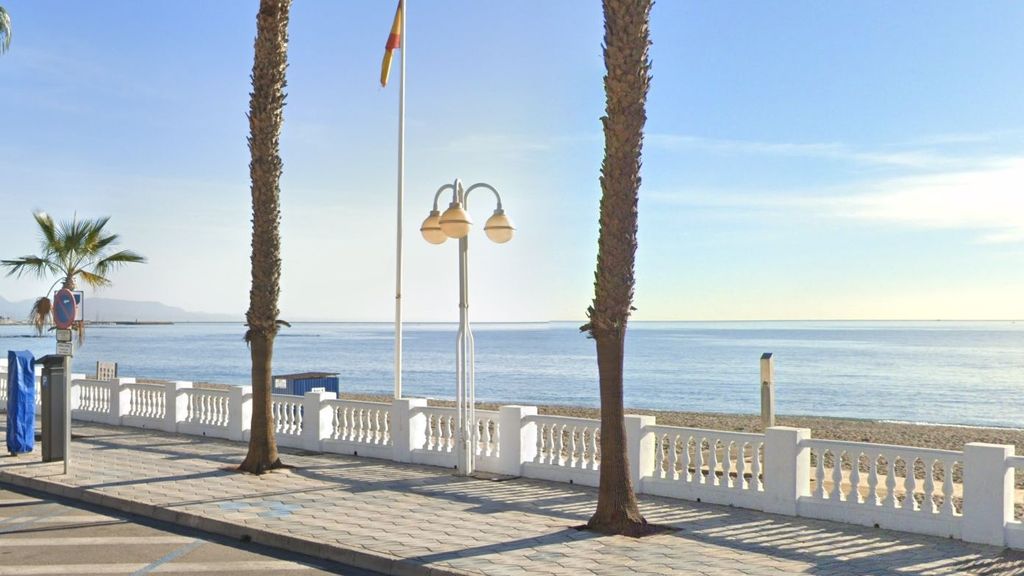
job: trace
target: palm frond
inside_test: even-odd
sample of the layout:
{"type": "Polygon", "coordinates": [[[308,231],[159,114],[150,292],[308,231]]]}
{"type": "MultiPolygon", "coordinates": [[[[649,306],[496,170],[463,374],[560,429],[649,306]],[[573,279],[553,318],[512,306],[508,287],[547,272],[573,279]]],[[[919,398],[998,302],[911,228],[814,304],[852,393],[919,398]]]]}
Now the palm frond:
{"type": "Polygon", "coordinates": [[[12,28],[10,16],[4,8],[0,5],[0,54],[4,53],[9,49],[12,35],[12,28]]]}
{"type": "MultiPolygon", "coordinates": [[[[86,250],[93,251],[99,251],[98,244],[105,239],[103,235],[103,229],[109,220],[109,216],[89,221],[83,221],[82,226],[84,235],[82,245],[86,250]]],[[[105,246],[116,240],[116,234],[113,239],[108,239],[105,246]]]]}
{"type": "Polygon", "coordinates": [[[46,326],[50,323],[52,307],[51,301],[46,297],[42,297],[37,299],[33,305],[28,318],[35,328],[38,335],[42,335],[46,326]]]}
{"type": "Polygon", "coordinates": [[[80,270],[76,275],[91,287],[98,288],[111,285],[111,281],[105,276],[82,270],[80,270]]]}
{"type": "Polygon", "coordinates": [[[25,274],[34,275],[41,278],[45,278],[49,274],[59,274],[62,272],[59,266],[48,258],[31,255],[12,260],[4,260],[0,261],[0,265],[9,269],[6,275],[20,277],[25,274]]]}
{"type": "Polygon", "coordinates": [[[33,216],[39,227],[43,237],[43,246],[44,250],[50,250],[50,247],[58,243],[57,236],[57,228],[52,218],[46,213],[41,211],[33,212],[33,216]]]}
{"type": "Polygon", "coordinates": [[[141,255],[130,250],[122,250],[115,253],[108,255],[97,261],[92,266],[92,272],[102,276],[107,276],[108,272],[125,264],[132,263],[145,263],[146,259],[141,255]]]}

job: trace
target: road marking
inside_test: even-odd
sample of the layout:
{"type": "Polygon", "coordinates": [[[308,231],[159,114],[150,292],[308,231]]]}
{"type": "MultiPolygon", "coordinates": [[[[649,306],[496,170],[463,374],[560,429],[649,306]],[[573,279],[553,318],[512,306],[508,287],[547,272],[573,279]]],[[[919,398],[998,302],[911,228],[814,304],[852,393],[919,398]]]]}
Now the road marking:
{"type": "Polygon", "coordinates": [[[155,569],[164,564],[182,556],[201,546],[207,542],[197,539],[190,543],[173,551],[144,567],[132,573],[132,576],[142,576],[151,572],[155,569]]]}
{"type": "Polygon", "coordinates": [[[61,546],[110,545],[144,545],[167,544],[181,544],[193,542],[193,538],[178,536],[121,537],[56,537],[45,536],[37,538],[12,538],[0,539],[0,547],[61,546]]]}
{"type": "Polygon", "coordinates": [[[6,519],[2,526],[0,526],[0,534],[13,533],[29,527],[38,522],[47,519],[58,516],[66,510],[60,508],[39,514],[29,514],[6,519]],[[15,520],[23,520],[16,523],[10,523],[15,520]]]}
{"type": "MultiPolygon", "coordinates": [[[[316,569],[313,567],[281,560],[262,561],[196,562],[169,563],[157,567],[152,573],[174,573],[178,574],[193,573],[242,572],[295,571],[316,569]]],[[[113,564],[71,564],[46,566],[32,565],[0,565],[0,576],[96,575],[111,574],[130,574],[147,566],[140,563],[115,563],[113,564]]]]}

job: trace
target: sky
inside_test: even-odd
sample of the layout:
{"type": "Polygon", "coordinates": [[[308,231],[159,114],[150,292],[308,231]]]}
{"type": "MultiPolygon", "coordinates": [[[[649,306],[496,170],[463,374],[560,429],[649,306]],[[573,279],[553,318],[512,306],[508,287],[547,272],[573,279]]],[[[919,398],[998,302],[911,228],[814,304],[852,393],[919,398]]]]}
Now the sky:
{"type": "MultiPolygon", "coordinates": [[[[1024,3],[1013,1],[660,1],[651,12],[653,79],[648,101],[640,197],[635,320],[878,319],[1024,319],[1024,312],[1024,3]]],[[[36,253],[39,242],[30,213],[39,208],[59,218],[111,216],[109,228],[150,263],[119,270],[102,297],[157,301],[195,311],[242,314],[248,305],[250,216],[246,117],[257,1],[106,0],[83,6],[67,0],[0,0],[13,18],[12,49],[0,59],[0,257],[36,253]]],[[[507,245],[490,243],[480,229],[495,206],[481,194],[471,202],[470,299],[474,321],[581,320],[592,296],[603,141],[602,16],[599,2],[408,0],[404,310],[409,321],[455,321],[458,297],[456,242],[428,245],[417,232],[438,187],[455,179],[494,184],[518,233],[507,245]]],[[[286,115],[282,136],[282,318],[293,320],[388,321],[394,308],[398,76],[383,90],[377,78],[396,3],[382,0],[301,0],[292,5],[286,115]]],[[[50,282],[0,277],[0,295],[13,300],[38,296],[50,282]]]]}

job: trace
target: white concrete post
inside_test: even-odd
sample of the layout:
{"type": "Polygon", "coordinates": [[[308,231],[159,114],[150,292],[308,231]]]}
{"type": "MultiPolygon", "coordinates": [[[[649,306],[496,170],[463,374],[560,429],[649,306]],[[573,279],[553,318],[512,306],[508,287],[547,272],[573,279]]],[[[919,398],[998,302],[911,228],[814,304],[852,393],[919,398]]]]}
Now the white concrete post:
{"type": "Polygon", "coordinates": [[[114,378],[109,381],[111,386],[110,391],[110,403],[109,424],[117,425],[121,425],[121,418],[129,413],[131,400],[131,391],[126,385],[135,383],[135,378],[114,378]]]}
{"type": "Polygon", "coordinates": [[[326,437],[333,425],[333,417],[331,405],[325,403],[326,400],[337,400],[337,393],[322,391],[310,391],[303,396],[302,443],[304,449],[317,452],[322,451],[321,440],[326,437]]]}
{"type": "Polygon", "coordinates": [[[765,494],[765,511],[793,516],[798,514],[798,498],[810,495],[810,448],[800,446],[800,442],[811,438],[811,431],[805,428],[773,427],[765,431],[764,461],[762,469],[765,494]]]}
{"type": "Polygon", "coordinates": [[[520,476],[522,472],[522,464],[526,462],[532,462],[536,452],[537,423],[523,424],[523,418],[537,414],[537,407],[513,405],[499,407],[499,444],[498,448],[499,458],[499,473],[511,476],[520,476]]]}
{"type": "Polygon", "coordinates": [[[391,420],[391,436],[394,450],[393,459],[398,462],[412,462],[412,451],[423,448],[426,441],[426,416],[421,412],[416,412],[415,408],[427,407],[427,398],[395,398],[392,403],[390,416],[391,420]]]}
{"type": "Polygon", "coordinates": [[[965,541],[1000,546],[1005,545],[1005,524],[1013,518],[1014,470],[1006,464],[1007,458],[1014,455],[1016,448],[1012,445],[1001,445],[982,443],[969,443],[965,445],[963,468],[963,504],[962,537],[965,541]]]}
{"type": "Polygon", "coordinates": [[[246,432],[250,431],[252,412],[252,390],[251,386],[233,386],[229,388],[229,407],[228,430],[228,439],[236,441],[247,441],[246,432]]]}
{"type": "Polygon", "coordinates": [[[625,421],[627,449],[631,480],[634,492],[639,493],[641,489],[641,480],[654,474],[655,460],[656,436],[646,428],[655,425],[657,417],[645,415],[625,415],[625,421]]]}
{"type": "Polygon", "coordinates": [[[761,355],[760,364],[761,388],[761,416],[762,426],[766,429],[775,426],[775,401],[774,378],[774,367],[772,353],[765,353],[761,355]]]}
{"type": "Polygon", "coordinates": [[[183,422],[187,418],[188,402],[188,398],[186,394],[183,390],[190,390],[193,386],[192,382],[186,381],[176,381],[165,384],[165,419],[162,429],[169,432],[177,432],[178,423],[183,422]]]}

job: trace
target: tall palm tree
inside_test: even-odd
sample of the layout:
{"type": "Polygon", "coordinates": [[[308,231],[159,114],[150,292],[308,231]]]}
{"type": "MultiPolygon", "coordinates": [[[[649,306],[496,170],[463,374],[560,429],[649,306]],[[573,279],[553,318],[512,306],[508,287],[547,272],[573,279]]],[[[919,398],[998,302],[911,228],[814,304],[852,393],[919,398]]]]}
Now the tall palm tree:
{"type": "Polygon", "coordinates": [[[271,401],[271,372],[274,340],[280,324],[278,302],[281,269],[280,248],[280,181],[282,162],[279,153],[279,138],[282,126],[285,97],[289,11],[292,0],[261,0],[258,14],[249,116],[250,132],[248,142],[251,155],[250,170],[253,217],[250,304],[246,317],[248,329],[244,337],[250,348],[253,403],[248,453],[238,469],[259,475],[283,465],[279,457],[274,431],[271,401]]]}
{"type": "Polygon", "coordinates": [[[12,29],[10,17],[6,10],[0,5],[0,54],[5,53],[9,48],[12,35],[12,29]]]}
{"type": "Polygon", "coordinates": [[[604,44],[606,113],[602,120],[605,138],[605,154],[601,169],[600,229],[593,304],[588,309],[589,323],[583,327],[596,342],[601,398],[601,453],[600,482],[597,508],[587,527],[605,533],[640,535],[647,531],[647,524],[639,510],[630,477],[626,450],[623,396],[623,359],[627,322],[631,312],[635,284],[634,265],[637,242],[637,209],[643,134],[646,118],[645,103],[651,77],[649,55],[649,17],[653,0],[603,0],[605,26],[604,44]]]}
{"type": "Polygon", "coordinates": [[[40,335],[50,320],[51,304],[48,294],[59,282],[63,289],[75,290],[78,278],[90,287],[97,288],[110,285],[109,272],[125,264],[146,262],[144,257],[130,250],[113,251],[119,236],[104,231],[110,217],[104,217],[93,220],[77,220],[56,222],[45,212],[37,212],[33,215],[41,233],[41,254],[0,261],[0,265],[8,269],[8,276],[34,275],[40,278],[57,277],[48,291],[34,302],[29,317],[40,335]]]}

